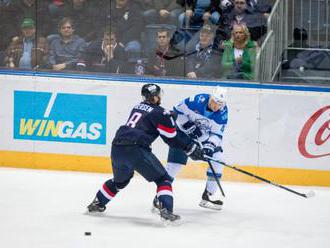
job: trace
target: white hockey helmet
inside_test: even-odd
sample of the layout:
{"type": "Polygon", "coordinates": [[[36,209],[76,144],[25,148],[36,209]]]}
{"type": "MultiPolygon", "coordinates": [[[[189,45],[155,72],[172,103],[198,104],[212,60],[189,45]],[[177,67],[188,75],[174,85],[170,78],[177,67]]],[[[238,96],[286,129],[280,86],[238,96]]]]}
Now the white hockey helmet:
{"type": "Polygon", "coordinates": [[[222,105],[223,107],[226,103],[225,99],[227,90],[226,89],[219,86],[216,86],[213,90],[211,96],[215,102],[216,102],[222,105]]]}

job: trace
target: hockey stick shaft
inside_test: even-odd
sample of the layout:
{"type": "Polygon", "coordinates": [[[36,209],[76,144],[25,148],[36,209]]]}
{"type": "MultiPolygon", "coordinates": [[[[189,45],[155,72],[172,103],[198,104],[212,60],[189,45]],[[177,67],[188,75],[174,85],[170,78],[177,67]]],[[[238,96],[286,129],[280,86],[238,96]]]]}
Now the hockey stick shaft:
{"type": "Polygon", "coordinates": [[[207,161],[211,161],[219,163],[234,170],[238,171],[244,174],[255,178],[259,180],[272,185],[280,188],[295,194],[305,198],[308,198],[314,196],[314,192],[312,192],[312,191],[306,194],[298,192],[294,190],[284,186],[276,183],[264,178],[259,176],[252,173],[239,168],[231,165],[229,165],[220,161],[215,160],[210,157],[207,157],[205,158],[209,160],[207,161]]]}
{"type": "Polygon", "coordinates": [[[191,55],[198,52],[196,51],[198,50],[194,50],[194,51],[187,53],[182,53],[171,56],[165,54],[164,56],[162,53],[155,53],[159,56],[165,59],[166,60],[170,60],[175,59],[179,57],[186,56],[184,57],[191,55]]]}
{"type": "Polygon", "coordinates": [[[216,173],[213,167],[213,165],[212,165],[210,160],[207,161],[211,170],[215,180],[223,196],[225,197],[225,194],[223,189],[220,183],[219,179],[216,175],[216,173]]]}

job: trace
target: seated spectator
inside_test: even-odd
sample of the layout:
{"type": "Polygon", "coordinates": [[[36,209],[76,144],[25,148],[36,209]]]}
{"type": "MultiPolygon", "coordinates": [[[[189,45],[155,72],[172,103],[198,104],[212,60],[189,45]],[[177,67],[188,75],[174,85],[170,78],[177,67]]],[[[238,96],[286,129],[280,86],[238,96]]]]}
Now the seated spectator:
{"type": "Polygon", "coordinates": [[[98,31],[100,26],[104,27],[106,22],[107,14],[105,10],[101,10],[99,4],[96,2],[101,2],[100,0],[96,1],[90,0],[69,0],[68,4],[64,5],[64,17],[69,17],[73,20],[75,28],[75,34],[81,37],[87,42],[89,42],[96,39],[98,35],[102,35],[98,31]]]}
{"type": "Polygon", "coordinates": [[[44,68],[47,62],[48,47],[46,38],[42,37],[36,37],[36,29],[34,20],[30,18],[25,18],[21,25],[21,35],[13,38],[12,41],[7,49],[4,61],[6,67],[11,68],[30,69],[44,68]]]}
{"type": "Polygon", "coordinates": [[[152,24],[156,23],[157,17],[157,13],[154,0],[132,0],[135,2],[136,6],[138,6],[144,21],[144,25],[152,24]]]}
{"type": "Polygon", "coordinates": [[[117,30],[118,35],[117,39],[125,45],[125,49],[128,53],[130,57],[134,57],[136,58],[140,56],[141,51],[140,36],[143,29],[143,24],[141,21],[142,17],[139,8],[134,1],[130,0],[114,0],[116,1],[111,1],[111,5],[110,9],[111,11],[110,16],[110,20],[111,26],[117,30]]]}
{"type": "Polygon", "coordinates": [[[267,29],[267,24],[266,22],[267,20],[263,14],[258,12],[254,12],[247,4],[246,0],[234,0],[234,7],[223,13],[224,22],[229,24],[231,28],[236,24],[243,24],[248,27],[249,30],[251,35],[251,39],[255,40],[256,41],[258,40],[266,33],[267,29]]]}
{"type": "Polygon", "coordinates": [[[177,26],[178,24],[178,16],[184,11],[181,6],[176,3],[176,0],[165,0],[159,1],[155,0],[155,5],[158,15],[158,23],[159,23],[169,24],[177,26]]]}
{"type": "Polygon", "coordinates": [[[50,46],[49,55],[49,63],[53,70],[60,71],[66,69],[72,70],[79,69],[79,70],[84,68],[85,64],[80,62],[83,61],[82,56],[86,47],[86,43],[83,39],[76,35],[74,35],[74,28],[72,19],[68,18],[63,18],[59,23],[58,27],[59,31],[59,35],[55,35],[52,39],[50,46]]]}
{"type": "Polygon", "coordinates": [[[310,48],[310,46],[307,41],[308,41],[308,37],[307,32],[304,28],[295,28],[293,34],[293,41],[294,42],[289,45],[287,50],[283,53],[282,66],[283,69],[290,69],[291,65],[290,65],[293,60],[296,59],[298,54],[303,52],[304,50],[300,48],[310,48]]]}
{"type": "Polygon", "coordinates": [[[236,24],[233,28],[232,35],[231,39],[223,43],[223,50],[224,48],[222,59],[223,76],[228,79],[243,79],[252,80],[254,79],[254,75],[256,59],[256,52],[257,46],[256,42],[251,40],[249,31],[245,25],[241,24],[236,24]]]}
{"type": "MultiPolygon", "coordinates": [[[[263,13],[266,16],[264,17],[268,17],[272,9],[272,7],[268,2],[270,1],[266,0],[246,0],[246,3],[249,8],[255,12],[263,13]]],[[[222,3],[222,9],[225,11],[230,11],[234,6],[234,0],[223,0],[222,3]]]]}
{"type": "Polygon", "coordinates": [[[18,11],[16,7],[15,2],[14,0],[6,0],[4,1],[0,1],[0,36],[1,34],[0,43],[0,51],[4,51],[7,48],[11,41],[12,37],[19,35],[20,31],[20,27],[19,26],[21,22],[19,18],[18,11]]]}
{"type": "Polygon", "coordinates": [[[150,54],[149,60],[146,69],[147,73],[156,76],[183,76],[184,66],[184,62],[183,57],[173,58],[175,55],[174,51],[170,48],[170,35],[168,30],[159,30],[156,37],[157,46],[154,52],[150,54]]]}
{"type": "Polygon", "coordinates": [[[217,25],[220,18],[220,10],[219,6],[220,4],[220,0],[177,0],[177,3],[186,11],[179,16],[179,27],[181,28],[188,27],[193,29],[197,29],[197,30],[205,24],[212,24],[217,25]]]}
{"type": "Polygon", "coordinates": [[[24,18],[30,18],[36,20],[37,24],[42,23],[42,25],[37,25],[37,31],[38,35],[47,36],[48,34],[48,29],[50,25],[48,18],[48,1],[26,0],[20,0],[18,1],[14,1],[14,4],[17,11],[17,15],[20,21],[20,23],[22,22],[24,18]]]}
{"type": "Polygon", "coordinates": [[[267,19],[270,13],[271,13],[272,7],[267,0],[247,0],[247,4],[254,12],[258,12],[262,14],[263,14],[267,19]]]}
{"type": "Polygon", "coordinates": [[[214,49],[213,45],[214,33],[210,25],[204,25],[200,31],[200,35],[199,42],[196,44],[195,53],[193,53],[186,58],[186,72],[187,72],[186,76],[193,79],[196,78],[215,78],[219,77],[220,69],[219,70],[220,64],[220,55],[218,50],[214,49]]]}
{"type": "Polygon", "coordinates": [[[124,45],[117,41],[115,31],[113,30],[110,31],[110,27],[105,29],[105,31],[102,39],[93,42],[87,47],[85,55],[85,59],[87,66],[87,70],[95,72],[121,73],[124,71],[125,63],[127,60],[127,55],[124,49],[124,45]]]}

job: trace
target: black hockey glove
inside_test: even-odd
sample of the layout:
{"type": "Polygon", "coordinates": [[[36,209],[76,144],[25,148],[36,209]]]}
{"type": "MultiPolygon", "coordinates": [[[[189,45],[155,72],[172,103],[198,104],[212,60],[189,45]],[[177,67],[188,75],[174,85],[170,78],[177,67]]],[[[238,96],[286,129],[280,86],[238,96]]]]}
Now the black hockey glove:
{"type": "Polygon", "coordinates": [[[192,160],[204,160],[204,153],[202,148],[201,147],[199,143],[193,142],[187,146],[186,153],[192,160]]]}
{"type": "Polygon", "coordinates": [[[192,138],[196,139],[202,136],[202,133],[200,129],[196,126],[194,122],[189,121],[187,122],[183,125],[182,126],[185,131],[185,133],[191,137],[192,138]]]}
{"type": "Polygon", "coordinates": [[[172,110],[169,111],[171,117],[172,117],[174,121],[176,121],[178,116],[177,112],[176,112],[172,110]]]}
{"type": "Polygon", "coordinates": [[[203,144],[203,151],[204,155],[209,156],[207,157],[212,157],[215,151],[216,146],[215,145],[215,144],[211,142],[206,142],[208,143],[203,144]]]}

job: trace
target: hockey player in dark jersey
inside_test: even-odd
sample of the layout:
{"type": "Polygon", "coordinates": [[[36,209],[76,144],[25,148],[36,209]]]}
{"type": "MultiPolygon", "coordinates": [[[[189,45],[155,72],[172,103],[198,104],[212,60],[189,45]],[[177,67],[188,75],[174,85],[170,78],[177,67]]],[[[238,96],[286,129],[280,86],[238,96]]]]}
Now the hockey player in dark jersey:
{"type": "Polygon", "coordinates": [[[173,178],[169,176],[162,164],[152,152],[150,147],[159,135],[170,147],[183,149],[189,157],[195,160],[204,160],[203,150],[188,136],[178,138],[174,121],[171,115],[160,106],[161,100],[161,90],[159,86],[155,84],[145,84],[142,88],[141,93],[144,101],[135,106],[131,112],[127,122],[118,129],[112,144],[111,154],[113,174],[113,178],[105,182],[101,188],[97,193],[95,198],[91,204],[87,207],[89,213],[105,211],[107,203],[122,189],[128,185],[135,171],[142,175],[148,182],[154,182],[157,186],[157,194],[160,204],[160,215],[163,220],[172,221],[178,220],[181,217],[173,213],[173,203],[172,184],[173,178]]]}

